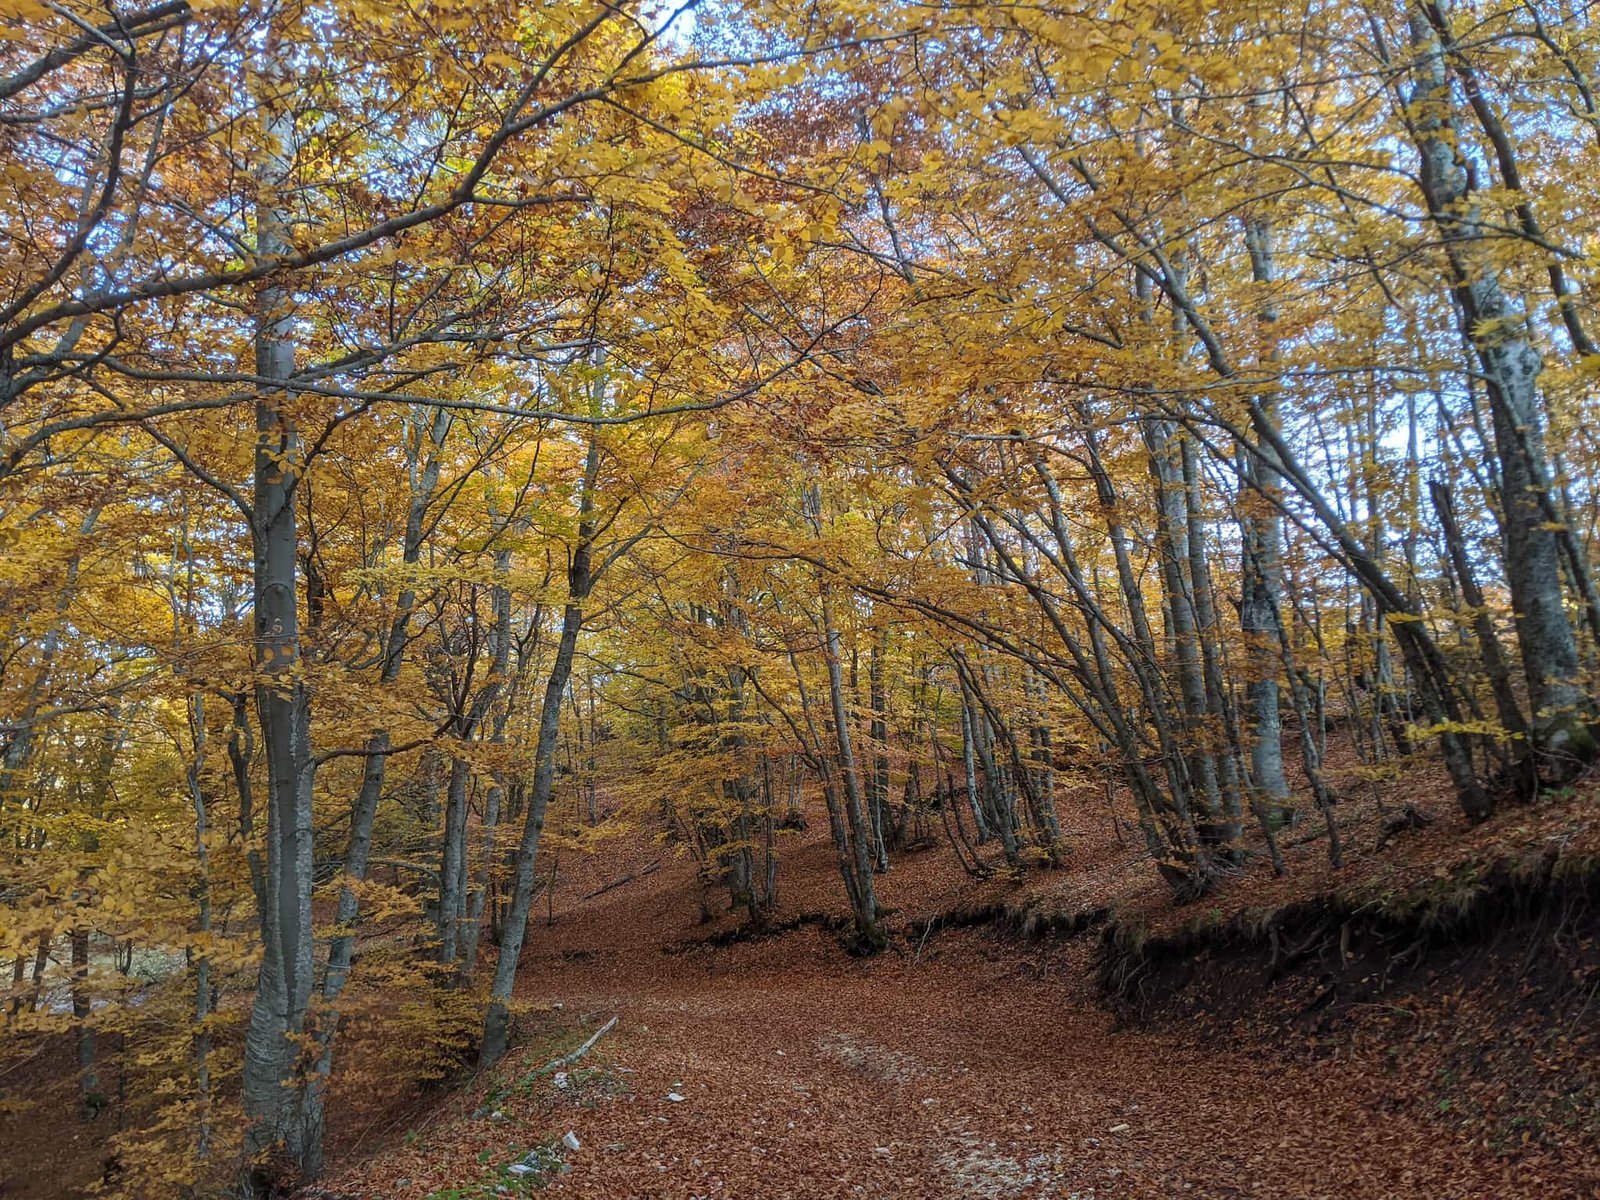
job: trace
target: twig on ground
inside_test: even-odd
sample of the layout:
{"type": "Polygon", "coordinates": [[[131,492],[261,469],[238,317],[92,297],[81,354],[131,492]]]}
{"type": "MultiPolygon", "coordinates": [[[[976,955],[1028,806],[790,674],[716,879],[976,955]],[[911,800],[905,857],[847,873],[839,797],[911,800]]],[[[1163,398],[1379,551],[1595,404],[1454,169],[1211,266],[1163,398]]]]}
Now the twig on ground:
{"type": "Polygon", "coordinates": [[[575,1050],[566,1055],[551,1060],[533,1072],[533,1077],[541,1076],[558,1068],[570,1065],[583,1057],[600,1039],[604,1035],[617,1025],[619,1017],[613,1016],[587,1040],[575,1050]]]}
{"type": "Polygon", "coordinates": [[[594,898],[611,890],[625,885],[652,874],[660,868],[661,862],[657,860],[644,868],[607,883],[583,896],[584,900],[594,898]]]}

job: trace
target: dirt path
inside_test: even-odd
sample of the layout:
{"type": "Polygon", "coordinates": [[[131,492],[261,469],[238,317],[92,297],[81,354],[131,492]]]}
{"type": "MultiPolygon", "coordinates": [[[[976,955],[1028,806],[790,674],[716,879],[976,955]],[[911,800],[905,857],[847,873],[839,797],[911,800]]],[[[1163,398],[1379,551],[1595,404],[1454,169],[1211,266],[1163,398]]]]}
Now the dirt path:
{"type": "Polygon", "coordinates": [[[1504,1195],[1503,1184],[1462,1177],[1463,1154],[1417,1155],[1430,1132],[1355,1105],[1342,1070],[1304,1077],[1229,1053],[1203,1055],[1166,1039],[1111,1033],[1103,1015],[1082,1006],[1071,985],[1029,980],[969,944],[928,965],[884,964],[838,971],[694,972],[673,988],[592,992],[580,1003],[620,1013],[622,1033],[611,1051],[636,1099],[575,1114],[572,1125],[586,1146],[552,1194],[587,1197],[795,1196],[1086,1197],[1157,1195],[1383,1196],[1504,1195]]]}
{"type": "Polygon", "coordinates": [[[482,1176],[511,1150],[571,1130],[582,1144],[545,1194],[603,1200],[708,1197],[927,1197],[974,1198],[1171,1196],[1382,1197],[1507,1196],[1542,1194],[1525,1169],[1485,1159],[1435,1125],[1384,1108],[1384,1074],[1406,1067],[1326,1059],[1308,1068],[1225,1048],[1204,1050],[1175,1035],[1115,1032],[1088,992],[1087,940],[1050,947],[1007,945],[980,931],[948,934],[913,952],[853,962],[817,927],[718,949],[672,950],[697,932],[686,873],[670,868],[559,914],[554,929],[540,929],[524,967],[529,1003],[558,1001],[593,1025],[615,1013],[620,1023],[586,1063],[602,1069],[564,1092],[542,1079],[527,1097],[507,1097],[501,1124],[459,1113],[388,1156],[382,1173],[405,1184],[380,1194],[420,1196],[482,1176]]]}

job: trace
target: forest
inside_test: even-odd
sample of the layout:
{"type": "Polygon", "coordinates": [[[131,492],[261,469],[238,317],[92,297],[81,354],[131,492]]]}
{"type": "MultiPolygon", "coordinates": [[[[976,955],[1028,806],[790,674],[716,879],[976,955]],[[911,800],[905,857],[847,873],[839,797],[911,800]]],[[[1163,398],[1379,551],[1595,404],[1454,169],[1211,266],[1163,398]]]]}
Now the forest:
{"type": "Polygon", "coordinates": [[[1586,0],[872,0],[0,0],[0,1196],[148,1197],[843,1196],[1583,1196],[1600,1173],[1600,106],[1600,13],[1586,0]]]}

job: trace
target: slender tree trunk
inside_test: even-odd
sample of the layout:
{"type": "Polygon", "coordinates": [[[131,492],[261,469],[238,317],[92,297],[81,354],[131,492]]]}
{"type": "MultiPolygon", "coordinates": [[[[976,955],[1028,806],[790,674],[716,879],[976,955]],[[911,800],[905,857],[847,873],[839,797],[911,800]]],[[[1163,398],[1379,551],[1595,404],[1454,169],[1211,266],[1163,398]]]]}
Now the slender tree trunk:
{"type": "Polygon", "coordinates": [[[963,678],[962,685],[961,724],[965,793],[967,804],[973,816],[979,845],[989,840],[990,833],[979,799],[977,782],[974,719],[973,709],[963,678]]]}
{"type": "Polygon", "coordinates": [[[993,730],[980,696],[978,677],[959,651],[955,656],[966,702],[969,706],[969,724],[973,735],[972,746],[978,765],[982,767],[983,787],[981,794],[986,801],[983,807],[989,829],[999,837],[1007,865],[1014,866],[1021,864],[1015,819],[1009,796],[993,753],[993,730]]]}
{"type": "MultiPolygon", "coordinates": [[[[465,867],[470,765],[463,756],[452,755],[446,803],[445,836],[442,848],[438,921],[439,946],[438,960],[441,965],[450,966],[456,964],[460,927],[464,916],[466,899],[463,887],[465,867]]],[[[463,742],[471,736],[469,731],[463,734],[463,742]]]]}
{"type": "Polygon", "coordinates": [[[504,1056],[509,1044],[511,1020],[510,1007],[535,890],[537,856],[554,781],[561,711],[584,618],[584,606],[593,583],[592,555],[596,529],[594,514],[594,490],[599,471],[600,443],[591,437],[584,473],[577,532],[568,571],[568,598],[563,610],[561,631],[541,705],[532,784],[526,803],[524,826],[518,851],[510,909],[499,940],[499,952],[479,1054],[479,1069],[492,1065],[504,1056]]]}
{"type": "MultiPolygon", "coordinates": [[[[1185,575],[1189,562],[1187,501],[1182,473],[1181,449],[1166,421],[1147,421],[1144,430],[1157,497],[1158,554],[1179,689],[1189,773],[1210,812],[1222,817],[1223,806],[1219,775],[1208,726],[1209,709],[1203,657],[1200,650],[1196,600],[1191,580],[1185,575]]],[[[1237,843],[1238,833],[1219,824],[1200,831],[1205,840],[1226,848],[1237,843]]]]}
{"type": "Polygon", "coordinates": [[[823,579],[820,590],[820,598],[824,653],[829,681],[830,701],[840,774],[842,778],[846,817],[853,847],[853,862],[860,898],[856,914],[856,934],[860,947],[865,950],[880,949],[887,944],[887,937],[882,928],[874,881],[870,834],[863,809],[857,762],[854,751],[841,669],[840,636],[834,618],[830,585],[823,579]]]}
{"type": "MultiPolygon", "coordinates": [[[[462,932],[462,980],[470,979],[476,966],[485,903],[492,879],[497,836],[504,796],[504,782],[497,767],[486,792],[484,817],[480,834],[481,848],[479,867],[469,895],[467,920],[462,932]]],[[[515,679],[508,684],[502,681],[509,670],[512,636],[511,592],[502,584],[496,584],[493,594],[495,624],[493,632],[491,679],[499,707],[493,718],[489,743],[496,748],[504,743],[507,724],[518,687],[515,679]]],[[[502,549],[495,554],[496,575],[504,575],[511,567],[511,551],[502,549]]]]}
{"type": "MultiPolygon", "coordinates": [[[[1282,589],[1283,527],[1281,512],[1282,478],[1271,445],[1263,445],[1244,457],[1241,474],[1246,487],[1241,499],[1242,587],[1240,621],[1247,648],[1246,702],[1251,784],[1257,802],[1276,814],[1287,815],[1289,789],[1283,766],[1280,673],[1278,634],[1282,589]]],[[[1252,219],[1246,223],[1246,241],[1255,283],[1271,285],[1275,272],[1271,229],[1263,222],[1252,219]]],[[[1259,402],[1262,419],[1277,426],[1277,388],[1270,389],[1259,402]]],[[[1277,319],[1277,307],[1269,302],[1259,311],[1260,322],[1269,332],[1277,319]]]]}
{"type": "Polygon", "coordinates": [[[890,782],[889,775],[887,708],[883,660],[887,653],[888,629],[885,624],[874,640],[869,653],[869,701],[872,713],[869,733],[873,743],[872,771],[870,777],[871,816],[876,869],[883,871],[888,869],[889,832],[886,817],[890,782]]]}
{"type": "Polygon", "coordinates": [[[504,1056],[509,1044],[511,1001],[535,888],[537,855],[553,785],[562,701],[583,620],[583,603],[588,589],[589,549],[580,536],[580,545],[574,552],[569,579],[569,599],[564,609],[561,633],[542,705],[532,785],[527,803],[524,828],[519,848],[510,909],[499,943],[499,953],[479,1056],[479,1069],[492,1065],[504,1056]]]}
{"type": "Polygon", "coordinates": [[[1214,739],[1216,730],[1222,730],[1223,750],[1216,759],[1225,823],[1224,844],[1237,847],[1243,835],[1243,805],[1239,763],[1242,743],[1234,711],[1224,679],[1214,588],[1208,560],[1205,523],[1201,506],[1199,465],[1192,437],[1183,436],[1179,444],[1185,491],[1185,510],[1191,585],[1194,602],[1197,639],[1201,653],[1210,728],[1214,739]]]}
{"type": "Polygon", "coordinates": [[[1464,605],[1471,610],[1471,623],[1485,673],[1494,699],[1499,720],[1508,735],[1519,736],[1526,733],[1526,723],[1511,685],[1510,675],[1501,646],[1476,577],[1456,515],[1450,488],[1445,482],[1436,479],[1429,482],[1430,496],[1439,520],[1448,558],[1452,566],[1464,605]]]}

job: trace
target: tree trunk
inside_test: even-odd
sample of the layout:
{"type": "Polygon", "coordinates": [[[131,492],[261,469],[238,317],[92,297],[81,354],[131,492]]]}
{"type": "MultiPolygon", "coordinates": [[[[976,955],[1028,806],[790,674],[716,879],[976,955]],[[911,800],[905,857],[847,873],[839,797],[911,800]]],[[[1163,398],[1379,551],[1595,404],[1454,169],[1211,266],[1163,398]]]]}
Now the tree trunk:
{"type": "MultiPolygon", "coordinates": [[[[437,926],[439,937],[438,962],[445,967],[456,964],[460,927],[465,913],[464,881],[468,806],[467,787],[470,776],[470,763],[457,753],[452,756],[446,798],[445,834],[442,848],[438,920],[437,926]]],[[[464,733],[463,742],[470,735],[464,733]]]]}
{"type": "Polygon", "coordinates": [[[584,605],[594,581],[591,558],[596,531],[594,516],[594,489],[599,470],[600,450],[598,440],[590,439],[580,499],[577,535],[568,571],[568,598],[563,610],[561,632],[541,706],[532,784],[526,803],[524,826],[518,852],[510,910],[499,941],[499,952],[478,1059],[480,1070],[492,1065],[505,1055],[509,1044],[511,1017],[510,1008],[534,893],[537,856],[554,779],[561,710],[584,617],[584,605]]]}
{"type": "MultiPolygon", "coordinates": [[[[256,440],[251,522],[257,710],[267,777],[265,900],[260,915],[262,957],[245,1039],[242,1094],[246,1121],[247,1189],[259,1195],[290,1177],[313,1178],[320,1166],[322,1127],[320,1090],[306,1088],[299,1038],[304,1033],[313,980],[312,885],[312,790],[314,766],[310,743],[310,701],[300,671],[297,573],[299,544],[296,505],[302,452],[288,388],[263,391],[256,405],[256,440]]],[[[263,119],[267,145],[260,171],[256,255],[268,260],[293,252],[281,192],[289,184],[294,122],[268,101],[263,119]]],[[[282,384],[294,374],[293,299],[288,285],[270,281],[257,296],[255,314],[256,375],[282,384]]],[[[265,52],[274,63],[279,50],[275,41],[265,52]]]]}
{"type": "MultiPolygon", "coordinates": [[[[1256,801],[1275,814],[1287,815],[1289,789],[1283,767],[1279,637],[1282,584],[1283,526],[1281,513],[1282,479],[1271,445],[1264,444],[1244,456],[1241,473],[1246,493],[1241,497],[1242,585],[1240,621],[1247,647],[1246,724],[1249,739],[1250,779],[1256,801]]],[[[1275,276],[1271,229],[1263,222],[1251,220],[1246,223],[1246,241],[1255,283],[1269,285],[1275,276]]],[[[1258,403],[1262,419],[1277,427],[1277,389],[1271,387],[1258,403]]],[[[1269,330],[1278,317],[1274,304],[1263,304],[1258,319],[1269,330]]]]}
{"type": "Polygon", "coordinates": [[[889,760],[887,752],[887,706],[884,675],[888,640],[888,629],[885,625],[874,640],[869,653],[869,701],[872,713],[869,733],[873,743],[873,755],[870,782],[871,817],[876,870],[883,871],[889,867],[887,813],[889,786],[889,760]]]}
{"type": "Polygon", "coordinates": [[[1510,675],[1501,646],[1476,577],[1456,515],[1449,484],[1436,479],[1429,482],[1430,497],[1439,520],[1448,558],[1453,568],[1463,604],[1471,611],[1471,622],[1483,667],[1494,699],[1499,720],[1508,736],[1519,736],[1526,733],[1526,724],[1510,682],[1510,675]]]}
{"type": "Polygon", "coordinates": [[[990,838],[990,832],[979,801],[977,782],[974,720],[973,707],[969,699],[963,678],[962,686],[961,722],[965,796],[975,823],[978,843],[982,844],[990,838]]]}
{"type": "MultiPolygon", "coordinates": [[[[1454,298],[1464,333],[1476,351],[1490,404],[1496,458],[1499,465],[1507,582],[1511,593],[1536,745],[1566,760],[1588,758],[1594,746],[1584,723],[1589,708],[1581,686],[1576,640],[1564,608],[1558,539],[1550,521],[1542,404],[1537,389],[1543,361],[1532,343],[1527,315],[1510,301],[1487,249],[1478,207],[1459,149],[1462,143],[1441,42],[1426,13],[1415,7],[1408,14],[1416,60],[1412,101],[1413,129],[1421,161],[1421,183],[1429,214],[1445,246],[1454,298]]],[[[1442,19],[1448,8],[1439,0],[1435,8],[1442,19]]]]}
{"type": "Polygon", "coordinates": [[[870,834],[864,815],[857,763],[853,747],[847,707],[845,701],[840,651],[841,641],[834,619],[830,585],[823,579],[820,598],[824,653],[829,681],[830,702],[839,767],[843,785],[845,814],[853,848],[853,866],[859,892],[855,931],[859,947],[867,951],[880,949],[887,944],[887,936],[882,928],[874,881],[870,834]]]}

